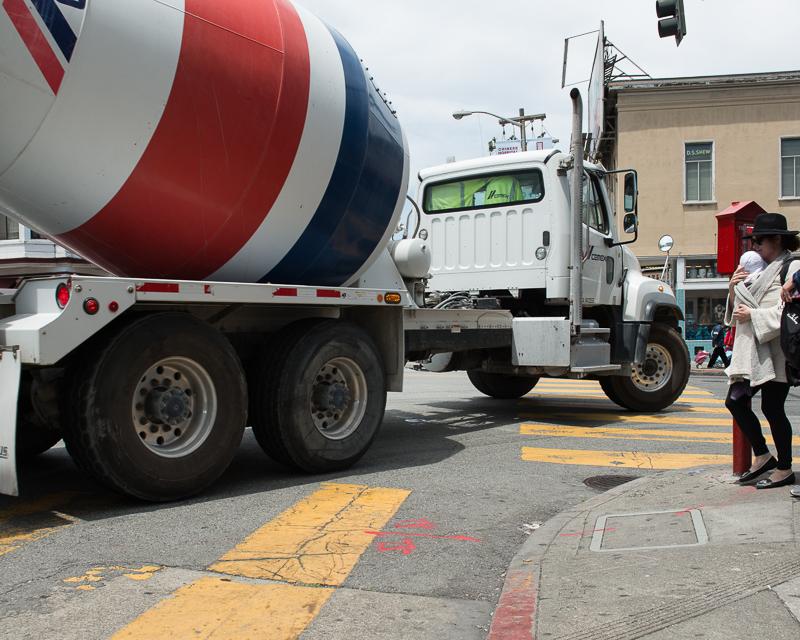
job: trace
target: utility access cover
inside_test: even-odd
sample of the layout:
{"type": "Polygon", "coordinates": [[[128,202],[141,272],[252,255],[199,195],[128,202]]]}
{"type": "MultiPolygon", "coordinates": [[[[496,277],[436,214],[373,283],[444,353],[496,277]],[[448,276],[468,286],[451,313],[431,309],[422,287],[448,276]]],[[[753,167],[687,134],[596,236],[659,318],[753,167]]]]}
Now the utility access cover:
{"type": "Polygon", "coordinates": [[[690,510],[624,514],[614,514],[602,516],[597,520],[590,549],[597,552],[611,551],[615,552],[705,545],[708,541],[708,536],[700,510],[694,509],[690,510]]]}

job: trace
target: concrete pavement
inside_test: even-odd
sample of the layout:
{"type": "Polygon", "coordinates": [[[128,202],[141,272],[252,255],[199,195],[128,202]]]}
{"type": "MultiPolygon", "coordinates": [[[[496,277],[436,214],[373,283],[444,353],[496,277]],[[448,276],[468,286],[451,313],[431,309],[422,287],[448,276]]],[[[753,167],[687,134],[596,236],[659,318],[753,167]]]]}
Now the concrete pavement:
{"type": "Polygon", "coordinates": [[[774,640],[796,640],[800,635],[800,502],[789,495],[788,488],[762,491],[735,483],[728,466],[664,472],[626,483],[555,516],[532,534],[510,565],[489,636],[490,640],[544,639],[553,640],[613,640],[692,638],[732,640],[764,636],[774,640]]]}

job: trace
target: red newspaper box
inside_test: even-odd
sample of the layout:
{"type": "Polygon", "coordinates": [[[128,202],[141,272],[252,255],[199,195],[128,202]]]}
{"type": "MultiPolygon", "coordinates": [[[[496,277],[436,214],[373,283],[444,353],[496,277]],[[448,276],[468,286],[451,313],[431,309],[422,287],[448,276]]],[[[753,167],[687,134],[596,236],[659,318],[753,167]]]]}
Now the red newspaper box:
{"type": "MultiPolygon", "coordinates": [[[[736,269],[742,254],[751,248],[750,241],[742,238],[750,232],[757,215],[766,211],[752,200],[744,202],[732,202],[730,207],[717,214],[718,233],[717,238],[718,247],[717,264],[717,272],[722,275],[731,275],[736,269]]],[[[734,419],[733,424],[733,473],[739,475],[748,470],[751,464],[751,447],[734,419]]]]}
{"type": "Polygon", "coordinates": [[[717,241],[717,272],[722,275],[731,275],[735,270],[742,254],[750,249],[750,241],[742,239],[750,230],[758,214],[765,213],[765,210],[754,201],[731,202],[730,207],[716,215],[718,228],[717,241]]]}

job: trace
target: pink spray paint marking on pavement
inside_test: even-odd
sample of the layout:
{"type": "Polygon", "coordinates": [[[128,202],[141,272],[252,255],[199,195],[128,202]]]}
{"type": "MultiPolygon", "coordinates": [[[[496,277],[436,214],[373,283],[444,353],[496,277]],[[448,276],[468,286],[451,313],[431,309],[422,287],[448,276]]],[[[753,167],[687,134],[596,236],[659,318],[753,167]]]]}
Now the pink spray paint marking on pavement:
{"type": "Polygon", "coordinates": [[[451,540],[465,542],[482,542],[478,538],[462,535],[438,535],[431,533],[424,533],[407,530],[412,529],[432,531],[436,528],[435,524],[426,519],[410,519],[396,522],[390,531],[376,531],[368,530],[363,533],[380,538],[385,538],[397,536],[403,539],[398,543],[381,540],[377,546],[377,550],[382,553],[389,552],[401,552],[405,557],[417,549],[414,538],[420,538],[436,540],[451,540]]]}

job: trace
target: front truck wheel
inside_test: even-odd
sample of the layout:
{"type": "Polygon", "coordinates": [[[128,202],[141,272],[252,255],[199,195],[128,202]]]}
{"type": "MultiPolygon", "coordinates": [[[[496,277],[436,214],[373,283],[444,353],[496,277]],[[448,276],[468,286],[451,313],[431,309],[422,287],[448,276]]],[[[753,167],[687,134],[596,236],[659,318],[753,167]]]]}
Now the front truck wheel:
{"type": "Polygon", "coordinates": [[[490,373],[479,370],[469,370],[467,374],[469,379],[475,388],[483,394],[496,399],[517,399],[529,393],[539,381],[539,377],[522,377],[503,374],[490,373]]]}
{"type": "Polygon", "coordinates": [[[110,488],[139,499],[154,501],[176,500],[198,493],[214,482],[228,467],[241,441],[247,418],[247,392],[243,370],[234,349],[225,337],[201,321],[182,313],[160,313],[142,317],[130,323],[97,347],[100,355],[87,365],[74,370],[73,412],[63,434],[67,448],[79,466],[110,488]]]}
{"type": "Polygon", "coordinates": [[[673,404],[683,392],[688,382],[690,370],[688,347],[676,330],[664,324],[654,324],[651,328],[644,363],[633,365],[632,375],[628,377],[617,376],[601,377],[600,384],[609,399],[628,410],[651,412],[660,411],[673,404]]]}
{"type": "Polygon", "coordinates": [[[386,399],[386,384],[382,361],[372,340],[360,327],[347,322],[323,320],[291,327],[279,334],[275,350],[263,357],[260,370],[251,383],[252,426],[257,440],[267,454],[278,462],[311,473],[323,473],[349,468],[363,456],[377,435],[384,414],[386,399]]]}

